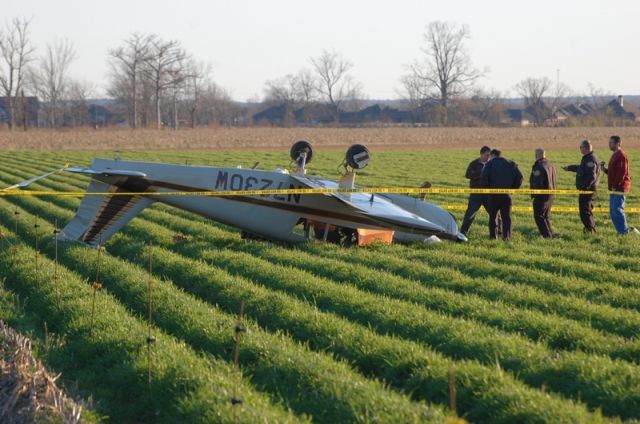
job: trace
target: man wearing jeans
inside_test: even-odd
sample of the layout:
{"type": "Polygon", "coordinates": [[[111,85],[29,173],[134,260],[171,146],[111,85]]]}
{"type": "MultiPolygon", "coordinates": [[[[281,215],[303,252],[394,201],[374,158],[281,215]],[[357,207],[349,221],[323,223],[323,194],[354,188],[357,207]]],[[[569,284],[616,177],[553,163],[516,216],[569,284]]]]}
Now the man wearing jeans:
{"type": "MultiPolygon", "coordinates": [[[[607,166],[604,166],[604,160],[601,164],[603,171],[608,175],[608,188],[610,192],[609,203],[610,215],[616,231],[621,235],[625,235],[630,232],[624,211],[626,195],[630,190],[631,186],[631,182],[629,174],[629,162],[626,154],[621,147],[621,138],[615,135],[610,137],[609,142],[609,148],[613,153],[607,166]]],[[[640,234],[639,229],[631,228],[632,233],[640,234]]]]}

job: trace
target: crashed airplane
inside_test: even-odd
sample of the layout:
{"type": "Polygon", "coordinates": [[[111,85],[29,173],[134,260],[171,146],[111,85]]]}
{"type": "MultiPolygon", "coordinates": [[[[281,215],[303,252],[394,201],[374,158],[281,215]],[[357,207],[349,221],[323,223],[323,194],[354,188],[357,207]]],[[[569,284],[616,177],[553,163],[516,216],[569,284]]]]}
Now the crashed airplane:
{"type": "MultiPolygon", "coordinates": [[[[334,192],[318,194],[273,194],[255,195],[255,191],[279,189],[353,189],[357,170],[365,167],[369,161],[369,153],[366,147],[357,144],[350,147],[343,163],[345,172],[339,181],[306,175],[306,164],[312,160],[313,152],[310,143],[300,140],[292,146],[290,154],[295,166],[292,172],[282,169],[268,170],[181,165],[119,160],[95,159],[89,167],[70,167],[63,170],[88,175],[91,180],[75,216],[58,235],[60,240],[75,240],[94,246],[102,245],[116,232],[147,207],[157,201],[195,213],[241,230],[243,238],[272,240],[286,242],[302,242],[314,239],[348,245],[365,245],[375,241],[392,242],[410,242],[446,240],[466,241],[466,237],[460,233],[452,215],[436,205],[406,195],[353,192],[334,192]],[[201,193],[218,191],[253,191],[250,195],[208,196],[201,193]],[[181,195],[168,195],[177,192],[181,195]]],[[[48,174],[12,186],[23,188],[48,174]]]]}

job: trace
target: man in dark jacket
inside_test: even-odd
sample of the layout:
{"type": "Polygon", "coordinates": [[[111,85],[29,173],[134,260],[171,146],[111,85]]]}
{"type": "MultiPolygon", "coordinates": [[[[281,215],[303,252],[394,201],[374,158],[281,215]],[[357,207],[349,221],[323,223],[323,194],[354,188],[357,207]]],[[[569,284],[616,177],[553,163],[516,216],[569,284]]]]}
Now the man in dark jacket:
{"type": "MultiPolygon", "coordinates": [[[[465,173],[465,178],[469,179],[469,188],[481,188],[480,182],[482,171],[485,165],[490,159],[490,155],[491,149],[487,146],[483,146],[480,150],[480,157],[470,162],[465,173]]],[[[468,204],[461,227],[460,232],[466,235],[476,216],[481,206],[488,212],[488,207],[487,203],[489,195],[479,194],[469,194],[468,204]]],[[[500,219],[499,214],[497,219],[500,219]]]]}
{"type": "MultiPolygon", "coordinates": [[[[535,151],[535,160],[530,177],[530,189],[556,189],[556,172],[552,162],[548,161],[545,156],[545,151],[539,147],[535,151]]],[[[552,230],[550,212],[554,199],[554,195],[550,194],[540,194],[536,195],[532,195],[534,219],[541,235],[545,238],[551,238],[554,236],[552,230]]]]}
{"type": "MultiPolygon", "coordinates": [[[[523,181],[523,176],[516,163],[501,157],[501,151],[494,148],[491,152],[491,160],[485,165],[481,175],[481,186],[487,188],[498,188],[515,189],[520,188],[523,181]]],[[[512,223],[511,219],[512,199],[510,194],[488,194],[489,226],[490,238],[497,239],[499,235],[497,230],[498,224],[497,216],[499,212],[502,221],[502,236],[504,240],[510,240],[512,223]]]]}
{"type": "Polygon", "coordinates": [[[584,232],[589,233],[593,233],[596,231],[593,213],[593,202],[596,196],[596,191],[600,176],[600,169],[597,158],[594,152],[590,140],[583,140],[580,144],[579,148],[582,155],[582,159],[580,165],[571,165],[562,167],[565,171],[576,172],[576,189],[581,190],[594,191],[590,194],[579,194],[579,205],[580,217],[584,226],[584,232]]]}

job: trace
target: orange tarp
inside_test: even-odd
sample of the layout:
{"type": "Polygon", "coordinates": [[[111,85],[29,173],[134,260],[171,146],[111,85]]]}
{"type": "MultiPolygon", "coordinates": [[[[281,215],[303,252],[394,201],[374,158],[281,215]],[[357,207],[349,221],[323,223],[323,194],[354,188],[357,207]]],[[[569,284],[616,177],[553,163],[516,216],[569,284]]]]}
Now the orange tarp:
{"type": "Polygon", "coordinates": [[[364,246],[373,243],[377,241],[381,241],[388,244],[391,244],[393,239],[394,231],[390,230],[384,230],[362,229],[357,229],[358,237],[358,246],[364,246]]]}

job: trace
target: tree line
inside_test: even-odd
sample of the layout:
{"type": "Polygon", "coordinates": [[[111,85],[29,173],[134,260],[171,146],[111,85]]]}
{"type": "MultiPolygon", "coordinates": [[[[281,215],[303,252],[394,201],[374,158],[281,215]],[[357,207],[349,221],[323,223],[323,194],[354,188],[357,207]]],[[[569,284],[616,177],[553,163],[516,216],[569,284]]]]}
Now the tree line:
{"type": "MultiPolygon", "coordinates": [[[[176,128],[181,123],[191,126],[216,124],[233,124],[240,112],[238,107],[225,90],[211,79],[211,66],[194,58],[177,40],[166,40],[155,34],[133,33],[118,46],[108,50],[109,77],[106,86],[107,95],[115,101],[117,111],[126,117],[127,124],[132,128],[170,126],[176,128]]],[[[39,107],[44,117],[39,124],[54,128],[66,126],[85,126],[96,121],[90,115],[89,100],[96,96],[96,86],[91,83],[71,78],[69,73],[72,64],[77,57],[73,44],[67,40],[55,40],[45,46],[43,52],[39,56],[30,37],[31,21],[23,18],[15,18],[0,28],[0,96],[5,98],[4,104],[8,117],[7,125],[11,129],[27,122],[27,98],[34,95],[40,100],[39,107]]]]}
{"type": "MultiPolygon", "coordinates": [[[[213,81],[211,65],[195,59],[178,40],[166,40],[156,34],[144,34],[135,32],[107,52],[109,71],[105,89],[129,127],[166,127],[246,124],[251,122],[251,111],[234,102],[226,90],[213,81]]],[[[497,125],[505,108],[502,92],[480,89],[477,83],[486,72],[474,66],[467,48],[470,32],[468,26],[436,21],[426,25],[419,57],[406,68],[406,74],[401,76],[402,96],[414,122],[427,122],[433,125],[467,125],[474,124],[497,125]],[[473,119],[469,118],[469,110],[474,110],[473,119]]],[[[40,100],[41,124],[50,127],[95,125],[95,117],[91,118],[88,101],[96,95],[96,87],[88,82],[71,79],[68,72],[77,56],[73,44],[67,40],[53,40],[38,54],[30,38],[31,21],[15,17],[0,29],[0,95],[4,96],[9,129],[21,124],[26,127],[27,108],[25,98],[35,96],[40,100]]],[[[339,124],[341,113],[362,108],[365,97],[362,86],[352,75],[353,64],[338,51],[325,50],[315,57],[310,57],[308,65],[293,73],[265,82],[263,105],[280,107],[283,118],[279,124],[289,126],[301,121],[312,123],[319,113],[329,114],[334,124],[339,124]]],[[[529,77],[519,82],[514,88],[535,124],[542,125],[569,99],[570,88],[547,77],[536,78],[529,77]]],[[[593,110],[602,110],[601,105],[595,105],[606,94],[592,87],[589,95],[581,97],[594,103],[593,110]]]]}

